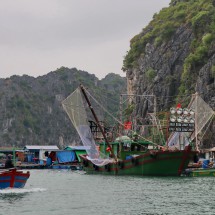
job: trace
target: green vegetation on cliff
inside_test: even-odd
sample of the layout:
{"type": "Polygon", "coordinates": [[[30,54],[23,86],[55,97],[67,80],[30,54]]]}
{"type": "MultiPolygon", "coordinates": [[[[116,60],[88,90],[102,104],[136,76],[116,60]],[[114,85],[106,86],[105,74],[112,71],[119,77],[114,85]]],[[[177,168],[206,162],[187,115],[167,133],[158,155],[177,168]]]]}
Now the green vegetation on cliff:
{"type": "Polygon", "coordinates": [[[214,45],[215,39],[215,0],[172,0],[169,7],[162,9],[159,13],[154,15],[153,19],[146,28],[144,28],[142,32],[134,37],[130,42],[130,49],[124,59],[123,66],[124,71],[134,68],[138,65],[138,60],[142,57],[144,57],[146,44],[149,43],[154,45],[154,47],[158,47],[168,42],[172,39],[174,39],[174,34],[181,26],[185,26],[191,30],[193,35],[192,40],[190,47],[190,53],[186,58],[183,64],[183,68],[181,80],[181,85],[179,90],[181,94],[188,93],[192,85],[193,81],[197,75],[195,72],[196,71],[203,66],[211,54],[211,50],[214,45]]]}
{"type": "MultiPolygon", "coordinates": [[[[10,146],[14,144],[16,146],[21,147],[28,144],[31,145],[39,145],[60,144],[60,139],[62,139],[64,145],[68,145],[79,138],[65,112],[63,111],[61,102],[81,84],[83,84],[94,97],[111,113],[117,113],[119,106],[119,95],[126,92],[126,78],[123,78],[115,74],[109,74],[104,79],[100,80],[94,75],[87,72],[78,70],[75,68],[70,69],[65,67],[61,67],[55,71],[43,76],[36,78],[24,75],[25,76],[15,76],[5,79],[0,79],[0,141],[2,146],[10,146]]],[[[99,111],[96,104],[94,107],[98,113],[102,120],[109,120],[108,116],[104,115],[103,111],[99,111]]]]}

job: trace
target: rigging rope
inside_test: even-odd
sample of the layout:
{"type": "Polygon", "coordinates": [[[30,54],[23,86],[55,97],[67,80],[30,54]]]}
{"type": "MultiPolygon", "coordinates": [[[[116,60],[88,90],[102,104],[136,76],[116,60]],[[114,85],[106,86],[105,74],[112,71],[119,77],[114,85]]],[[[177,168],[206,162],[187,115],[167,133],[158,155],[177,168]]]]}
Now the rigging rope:
{"type": "MultiPolygon", "coordinates": [[[[90,97],[105,111],[106,112],[115,120],[122,126],[124,126],[122,122],[121,122],[116,118],[104,107],[91,95],[89,91],[85,88],[85,90],[90,97]]],[[[146,138],[140,135],[137,136],[151,143],[152,144],[160,147],[161,145],[151,141],[152,140],[149,140],[146,138]]],[[[131,129],[132,132],[136,132],[135,131],[131,129]]]]}

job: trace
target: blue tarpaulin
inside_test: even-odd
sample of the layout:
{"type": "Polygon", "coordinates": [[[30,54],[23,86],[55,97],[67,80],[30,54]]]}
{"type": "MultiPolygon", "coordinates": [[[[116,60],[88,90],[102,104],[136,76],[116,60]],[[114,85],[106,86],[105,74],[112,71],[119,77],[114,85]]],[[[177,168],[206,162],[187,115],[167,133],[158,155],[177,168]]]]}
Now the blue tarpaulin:
{"type": "Polygon", "coordinates": [[[75,161],[75,156],[76,158],[74,151],[58,151],[60,152],[56,152],[56,156],[59,163],[66,163],[75,161]]]}
{"type": "Polygon", "coordinates": [[[206,159],[204,161],[203,159],[202,168],[204,168],[204,169],[209,167],[210,160],[206,159]]]}

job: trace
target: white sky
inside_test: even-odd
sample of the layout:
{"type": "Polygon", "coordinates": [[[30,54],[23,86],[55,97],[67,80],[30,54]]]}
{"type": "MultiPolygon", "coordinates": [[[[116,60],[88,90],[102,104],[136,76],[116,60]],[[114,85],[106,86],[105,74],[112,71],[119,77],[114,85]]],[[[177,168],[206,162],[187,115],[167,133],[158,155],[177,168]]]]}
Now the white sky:
{"type": "Polygon", "coordinates": [[[21,75],[25,74],[36,77],[46,74],[63,66],[70,68],[76,67],[77,69],[82,70],[95,74],[98,78],[102,78],[109,73],[115,73],[126,76],[121,70],[123,63],[123,59],[129,49],[129,43],[130,39],[140,32],[149,22],[152,18],[153,14],[160,11],[164,7],[169,6],[170,0],[0,0],[0,78],[10,77],[12,75],[21,75]]]}

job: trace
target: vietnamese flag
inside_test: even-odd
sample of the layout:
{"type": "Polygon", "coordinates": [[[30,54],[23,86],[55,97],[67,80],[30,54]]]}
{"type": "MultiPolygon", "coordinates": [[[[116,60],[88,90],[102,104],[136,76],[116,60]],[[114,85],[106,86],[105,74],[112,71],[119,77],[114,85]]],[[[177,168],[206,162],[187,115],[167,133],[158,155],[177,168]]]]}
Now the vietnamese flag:
{"type": "Polygon", "coordinates": [[[130,130],[132,127],[132,122],[128,121],[126,122],[124,122],[124,129],[126,130],[130,130]]]}
{"type": "Polygon", "coordinates": [[[179,102],[176,107],[177,109],[180,108],[181,108],[181,104],[179,102]]]}

